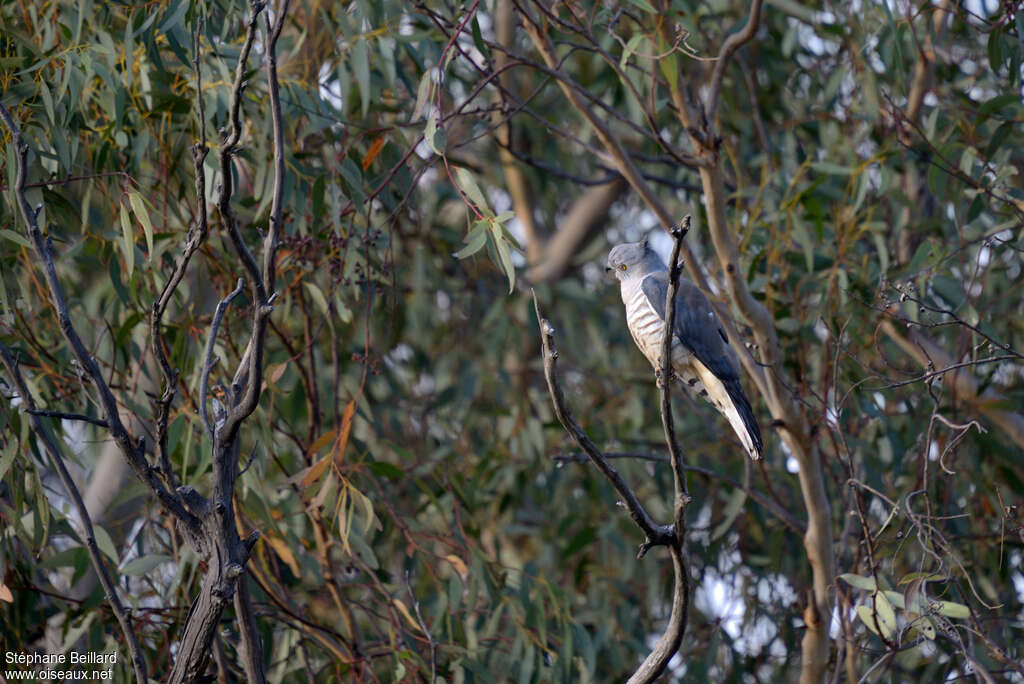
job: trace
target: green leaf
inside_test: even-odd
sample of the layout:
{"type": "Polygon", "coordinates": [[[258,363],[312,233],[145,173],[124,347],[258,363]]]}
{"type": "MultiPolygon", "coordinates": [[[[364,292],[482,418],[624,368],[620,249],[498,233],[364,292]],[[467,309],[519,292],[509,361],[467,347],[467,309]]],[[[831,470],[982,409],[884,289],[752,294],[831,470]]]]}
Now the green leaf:
{"type": "Polygon", "coordinates": [[[915,579],[922,579],[926,582],[941,581],[945,581],[946,578],[942,575],[937,573],[917,572],[910,572],[899,580],[898,585],[906,584],[915,579]]]}
{"type": "Polygon", "coordinates": [[[13,463],[15,457],[17,453],[16,449],[10,447],[9,451],[0,458],[0,481],[3,481],[5,476],[13,463]]]}
{"type": "Polygon", "coordinates": [[[429,114],[424,131],[424,136],[430,148],[438,155],[443,155],[446,147],[446,138],[444,130],[437,127],[437,113],[433,111],[429,114]]]}
{"type": "Polygon", "coordinates": [[[877,594],[874,603],[874,609],[868,605],[862,604],[855,607],[858,616],[868,629],[877,635],[887,639],[894,633],[896,625],[895,614],[889,601],[881,594],[877,594]]]}
{"type": "Polygon", "coordinates": [[[490,214],[491,212],[485,196],[477,184],[473,175],[468,169],[458,166],[455,170],[455,175],[461,189],[477,207],[480,212],[484,214],[490,214]]]}
{"type": "Polygon", "coordinates": [[[850,573],[846,573],[839,575],[839,578],[854,587],[859,589],[872,591],[876,589],[876,583],[874,578],[850,573]]]}
{"type": "Polygon", "coordinates": [[[1008,105],[1020,103],[1020,95],[1016,93],[1007,93],[993,97],[979,107],[978,118],[979,122],[1008,106],[1008,105]]]}
{"type": "Polygon", "coordinates": [[[351,53],[352,67],[359,87],[361,100],[361,112],[363,117],[367,116],[371,99],[371,91],[369,57],[369,46],[367,40],[361,39],[353,43],[351,53]]]}
{"type": "Polygon", "coordinates": [[[112,540],[107,531],[101,526],[94,523],[93,528],[94,539],[100,551],[110,559],[115,564],[119,562],[119,557],[112,540]]]}
{"type": "Polygon", "coordinates": [[[329,313],[329,307],[325,295],[317,285],[309,281],[303,283],[304,288],[313,300],[321,314],[325,316],[329,313]]]}
{"type": "Polygon", "coordinates": [[[153,252],[153,229],[149,215],[142,198],[137,192],[129,192],[128,195],[131,206],[134,212],[142,224],[147,244],[147,252],[152,260],[153,252]]]}
{"type": "Polygon", "coordinates": [[[467,236],[465,240],[466,246],[454,253],[454,257],[460,259],[466,258],[474,254],[484,247],[486,243],[488,223],[482,220],[475,223],[473,228],[467,236]]]}
{"type": "Polygon", "coordinates": [[[936,637],[936,630],[930,618],[926,616],[922,616],[914,619],[909,623],[911,628],[915,630],[924,637],[930,641],[934,641],[936,637]]]}
{"type": "Polygon", "coordinates": [[[997,73],[1002,65],[1003,59],[1001,47],[1001,28],[997,26],[990,32],[987,44],[987,51],[990,67],[993,72],[997,73]]]}
{"type": "Polygon", "coordinates": [[[404,476],[404,472],[398,467],[386,462],[376,461],[369,464],[370,469],[374,475],[387,478],[393,480],[401,480],[404,476]]]}
{"type": "Polygon", "coordinates": [[[25,237],[19,233],[9,229],[0,229],[0,236],[21,246],[31,249],[33,248],[32,243],[25,237]]]}
{"type": "Polygon", "coordinates": [[[426,69],[420,79],[417,90],[417,94],[414,107],[409,121],[414,121],[420,118],[432,91],[433,77],[434,69],[426,69]]]}
{"type": "Polygon", "coordinates": [[[475,13],[471,25],[472,37],[477,48],[484,57],[489,60],[491,58],[490,51],[483,38],[478,19],[478,15],[475,13]]]}
{"type": "Polygon", "coordinates": [[[123,234],[123,251],[125,258],[127,277],[130,279],[133,273],[134,267],[134,248],[133,231],[128,209],[122,205],[120,212],[120,218],[123,234]]]}
{"type": "Polygon", "coordinates": [[[657,14],[657,12],[653,6],[645,0],[629,0],[630,3],[644,10],[653,14],[657,14]]]}
{"type": "Polygon", "coordinates": [[[132,576],[142,576],[146,574],[156,567],[172,560],[169,556],[157,554],[153,554],[134,559],[125,564],[120,570],[121,574],[132,576]]]}
{"type": "Polygon", "coordinates": [[[946,601],[936,601],[937,606],[937,610],[940,614],[951,618],[962,619],[966,619],[970,617],[970,610],[966,605],[954,602],[946,601]]]}
{"type": "Polygon", "coordinates": [[[501,228],[499,224],[491,223],[491,229],[494,240],[495,246],[498,252],[500,262],[503,269],[508,278],[510,287],[509,294],[513,293],[516,277],[514,265],[512,262],[510,250],[508,244],[503,238],[501,234],[501,228]]]}
{"type": "Polygon", "coordinates": [[[1018,121],[1006,121],[999,126],[992,135],[985,151],[985,158],[990,160],[1003,144],[1008,136],[1018,128],[1018,121]]]}

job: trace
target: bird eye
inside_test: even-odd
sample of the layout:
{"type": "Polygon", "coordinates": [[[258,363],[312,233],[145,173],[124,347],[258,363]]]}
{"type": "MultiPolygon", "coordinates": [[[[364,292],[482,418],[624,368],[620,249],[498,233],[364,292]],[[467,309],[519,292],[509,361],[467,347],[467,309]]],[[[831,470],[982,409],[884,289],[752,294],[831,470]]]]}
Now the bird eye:
{"type": "Polygon", "coordinates": [[[627,270],[627,266],[624,264],[623,264],[619,266],[620,270],[625,271],[627,270]]]}

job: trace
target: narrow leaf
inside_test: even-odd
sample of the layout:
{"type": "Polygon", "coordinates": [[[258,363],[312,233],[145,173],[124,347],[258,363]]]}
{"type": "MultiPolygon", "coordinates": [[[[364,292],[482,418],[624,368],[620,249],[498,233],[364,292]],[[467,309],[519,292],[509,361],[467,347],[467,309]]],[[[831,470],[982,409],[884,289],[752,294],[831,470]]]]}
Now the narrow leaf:
{"type": "Polygon", "coordinates": [[[846,573],[839,575],[839,578],[854,587],[860,589],[872,591],[876,589],[876,584],[873,578],[850,573],[846,573]]]}
{"type": "Polygon", "coordinates": [[[481,213],[491,213],[486,198],[478,185],[473,175],[469,170],[462,167],[455,168],[456,179],[461,189],[477,207],[481,213]]]}
{"type": "Polygon", "coordinates": [[[102,526],[94,524],[93,528],[94,538],[100,551],[110,559],[113,563],[118,563],[119,559],[118,554],[111,538],[106,530],[102,526]]]}
{"type": "Polygon", "coordinates": [[[0,229],[0,236],[21,246],[32,249],[33,247],[32,243],[25,237],[19,233],[9,229],[0,229]]]}
{"type": "Polygon", "coordinates": [[[133,232],[128,210],[122,205],[120,213],[120,218],[123,234],[123,250],[126,264],[127,278],[131,278],[134,268],[134,247],[133,232]]]}
{"type": "Polygon", "coordinates": [[[126,563],[120,570],[121,574],[132,576],[143,576],[158,566],[172,560],[169,556],[158,554],[153,554],[134,559],[126,563]]]}
{"type": "Polygon", "coordinates": [[[144,232],[147,244],[147,250],[151,260],[154,248],[153,243],[153,229],[149,214],[142,199],[141,195],[135,192],[128,193],[130,203],[133,210],[143,227],[144,232]]]}

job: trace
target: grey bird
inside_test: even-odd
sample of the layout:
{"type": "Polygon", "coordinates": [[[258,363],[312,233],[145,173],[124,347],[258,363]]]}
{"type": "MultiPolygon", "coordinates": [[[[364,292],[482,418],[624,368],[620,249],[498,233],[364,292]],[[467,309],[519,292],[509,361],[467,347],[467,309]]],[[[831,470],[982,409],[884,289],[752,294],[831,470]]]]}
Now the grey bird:
{"type": "MultiPolygon", "coordinates": [[[[763,447],[761,434],[750,404],[741,386],[735,355],[709,301],[695,285],[684,278],[680,278],[675,301],[676,308],[671,353],[671,364],[675,376],[693,392],[711,403],[729,422],[749,456],[754,460],[760,459],[763,447]]],[[[613,272],[619,281],[629,329],[636,344],[657,371],[659,365],[665,325],[665,307],[668,285],[667,266],[645,241],[615,245],[608,255],[606,271],[613,272]]]]}

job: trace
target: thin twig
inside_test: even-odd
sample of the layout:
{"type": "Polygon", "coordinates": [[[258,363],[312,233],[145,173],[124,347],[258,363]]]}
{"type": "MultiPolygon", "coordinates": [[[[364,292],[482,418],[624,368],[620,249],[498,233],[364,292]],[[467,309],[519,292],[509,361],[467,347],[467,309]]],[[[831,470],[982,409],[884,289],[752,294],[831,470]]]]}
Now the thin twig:
{"type": "Polygon", "coordinates": [[[752,0],[747,21],[743,29],[730,35],[723,44],[718,55],[710,82],[707,106],[705,115],[708,121],[713,123],[715,119],[725,71],[734,53],[743,45],[752,39],[756,33],[759,26],[762,0],[752,0]]]}
{"type": "Polygon", "coordinates": [[[216,340],[222,320],[230,304],[241,292],[244,286],[244,279],[239,278],[235,289],[219,302],[216,308],[210,328],[204,355],[204,359],[201,371],[199,393],[199,403],[201,419],[212,441],[215,435],[215,429],[209,420],[206,401],[208,388],[209,375],[214,361],[213,354],[216,340]]]}
{"type": "Polygon", "coordinates": [[[58,411],[35,409],[28,409],[24,412],[37,416],[57,418],[65,420],[79,421],[84,422],[105,428],[109,427],[107,421],[82,414],[73,413],[69,413],[58,411]]]}
{"type": "Polygon", "coordinates": [[[670,545],[675,537],[671,526],[656,524],[622,477],[574,419],[566,406],[565,399],[556,374],[556,367],[558,352],[554,345],[554,329],[548,321],[541,313],[535,290],[533,294],[535,310],[541,330],[542,354],[545,376],[558,420],[609,481],[622,499],[632,518],[645,535],[645,542],[641,545],[638,557],[642,557],[651,547],[659,545],[670,545]]]}
{"type": "MultiPolygon", "coordinates": [[[[725,474],[699,466],[685,464],[684,468],[687,472],[697,474],[711,479],[720,481],[737,489],[742,490],[755,501],[771,513],[795,533],[802,535],[805,531],[805,524],[776,503],[768,494],[747,485],[725,474]]],[[[604,451],[604,456],[610,460],[621,459],[629,459],[647,461],[659,463],[669,463],[670,459],[666,456],[645,452],[614,452],[604,451]]],[[[589,457],[583,452],[556,453],[551,457],[557,462],[586,463],[590,461],[589,457]]]]}
{"type": "Polygon", "coordinates": [[[431,672],[430,684],[434,684],[436,677],[437,664],[436,660],[437,650],[437,643],[430,631],[422,615],[419,601],[413,591],[410,578],[410,573],[407,569],[405,573],[406,586],[420,627],[424,634],[427,638],[430,646],[431,654],[430,660],[431,672]]]}

